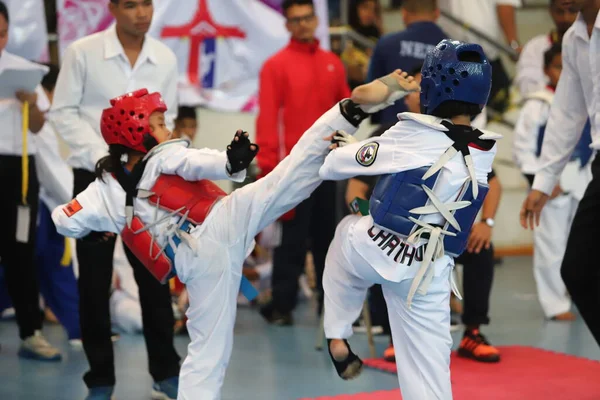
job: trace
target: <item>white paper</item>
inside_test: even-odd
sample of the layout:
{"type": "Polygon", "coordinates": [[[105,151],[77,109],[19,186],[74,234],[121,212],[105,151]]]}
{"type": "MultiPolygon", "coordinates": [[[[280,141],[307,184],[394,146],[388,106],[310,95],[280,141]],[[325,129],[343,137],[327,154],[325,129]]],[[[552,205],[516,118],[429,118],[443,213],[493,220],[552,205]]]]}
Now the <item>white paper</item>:
{"type": "Polygon", "coordinates": [[[8,68],[3,70],[0,74],[0,99],[15,99],[15,92],[22,90],[28,92],[34,92],[36,88],[40,83],[46,72],[42,68],[30,69],[12,69],[8,68]]]}
{"type": "Polygon", "coordinates": [[[29,207],[25,205],[19,205],[18,208],[16,230],[16,241],[19,243],[27,243],[29,240],[29,234],[30,220],[31,216],[29,207]]]}

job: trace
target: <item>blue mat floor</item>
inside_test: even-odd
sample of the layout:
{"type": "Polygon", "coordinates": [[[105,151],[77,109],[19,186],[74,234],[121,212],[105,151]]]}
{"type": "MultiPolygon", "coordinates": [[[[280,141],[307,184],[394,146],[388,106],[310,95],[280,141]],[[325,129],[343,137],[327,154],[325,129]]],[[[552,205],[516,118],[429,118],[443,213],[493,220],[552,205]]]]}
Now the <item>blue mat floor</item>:
{"type": "MultiPolygon", "coordinates": [[[[255,309],[239,308],[233,356],[227,373],[223,395],[223,400],[294,400],[300,398],[391,389],[398,387],[396,378],[391,375],[367,369],[357,381],[345,382],[338,378],[329,361],[326,352],[316,352],[314,348],[318,320],[311,306],[304,302],[295,313],[296,324],[292,327],[272,327],[263,322],[255,309]]],[[[600,350],[581,320],[571,323],[545,321],[536,297],[530,258],[506,258],[502,265],[497,267],[491,307],[491,325],[481,329],[495,345],[520,344],[548,349],[593,359],[600,360],[600,350]]],[[[64,360],[60,363],[44,363],[18,359],[17,354],[19,343],[16,326],[13,321],[0,322],[0,400],[60,400],[83,399],[87,391],[81,378],[88,366],[83,351],[69,347],[65,333],[60,326],[46,325],[44,331],[47,338],[63,350],[64,360]]],[[[115,396],[118,400],[150,400],[151,378],[147,371],[147,359],[143,336],[123,335],[115,345],[117,384],[115,396]]],[[[351,339],[352,347],[360,356],[369,357],[366,335],[358,334],[351,339]]],[[[187,337],[177,337],[176,346],[182,358],[186,353],[187,337]]],[[[378,352],[382,353],[388,342],[387,338],[378,335],[376,342],[378,352]]],[[[456,347],[463,332],[457,332],[453,334],[456,347]]]]}

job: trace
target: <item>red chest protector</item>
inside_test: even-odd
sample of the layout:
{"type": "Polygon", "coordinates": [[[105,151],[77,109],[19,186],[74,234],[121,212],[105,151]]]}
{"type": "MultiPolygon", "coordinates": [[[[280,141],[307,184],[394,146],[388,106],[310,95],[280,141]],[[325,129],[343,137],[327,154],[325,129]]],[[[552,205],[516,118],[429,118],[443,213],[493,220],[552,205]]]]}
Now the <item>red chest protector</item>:
{"type": "MultiPolygon", "coordinates": [[[[180,216],[187,214],[186,219],[191,223],[198,225],[203,223],[215,203],[226,196],[225,192],[212,182],[208,180],[190,182],[176,175],[160,175],[148,195],[142,195],[138,192],[138,198],[146,198],[152,205],[180,216]]],[[[152,274],[157,279],[163,284],[175,275],[174,264],[174,251],[169,244],[161,253],[161,247],[153,240],[151,233],[147,230],[140,232],[145,226],[139,217],[133,216],[130,227],[126,225],[121,232],[121,236],[124,243],[152,274]]],[[[177,245],[180,240],[177,236],[172,237],[177,245]]],[[[125,189],[129,195],[129,191],[125,189]]]]}

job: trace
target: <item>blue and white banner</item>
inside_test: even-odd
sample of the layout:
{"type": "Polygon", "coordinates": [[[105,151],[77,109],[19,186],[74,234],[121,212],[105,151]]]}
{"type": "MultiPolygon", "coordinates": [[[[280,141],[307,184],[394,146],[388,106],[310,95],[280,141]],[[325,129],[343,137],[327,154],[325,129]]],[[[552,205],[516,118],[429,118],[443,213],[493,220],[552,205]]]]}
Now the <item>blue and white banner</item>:
{"type": "MultiPolygon", "coordinates": [[[[162,41],[173,50],[178,59],[180,75],[179,84],[179,100],[182,105],[203,105],[213,109],[225,111],[255,111],[257,103],[258,76],[264,61],[285,46],[289,40],[289,34],[285,27],[285,20],[280,11],[281,0],[155,0],[155,12],[150,34],[162,41]]],[[[107,4],[109,0],[57,0],[58,24],[61,53],[71,41],[104,29],[112,23],[107,4]]],[[[324,47],[329,48],[327,8],[326,0],[316,0],[315,5],[321,22],[318,35],[324,47]]]]}

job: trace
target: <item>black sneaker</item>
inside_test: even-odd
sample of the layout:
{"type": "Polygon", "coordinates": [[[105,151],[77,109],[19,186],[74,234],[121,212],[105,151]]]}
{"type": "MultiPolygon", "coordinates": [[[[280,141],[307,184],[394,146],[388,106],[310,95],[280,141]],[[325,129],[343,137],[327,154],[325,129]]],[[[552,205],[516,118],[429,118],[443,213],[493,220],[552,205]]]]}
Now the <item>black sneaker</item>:
{"type": "Polygon", "coordinates": [[[260,313],[267,322],[274,325],[283,326],[289,326],[293,325],[293,318],[291,313],[282,313],[278,311],[273,308],[272,303],[269,303],[264,306],[260,308],[260,313]]]}

